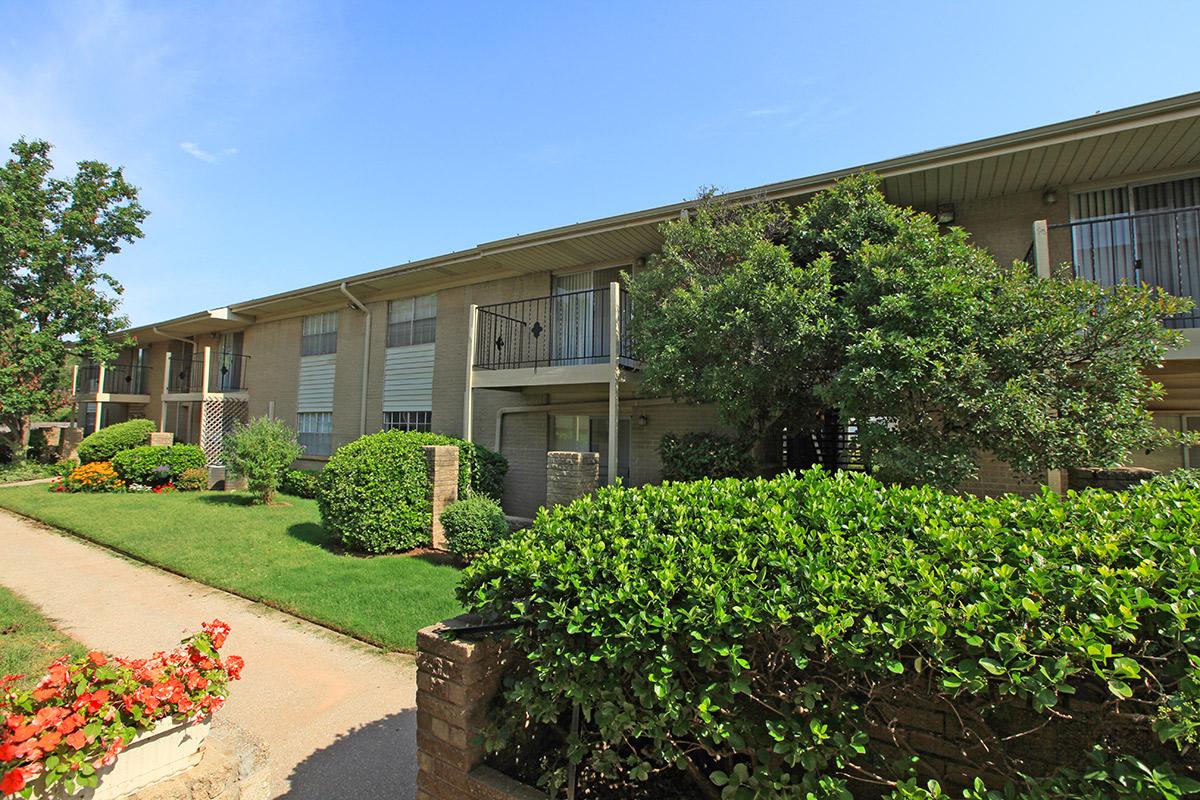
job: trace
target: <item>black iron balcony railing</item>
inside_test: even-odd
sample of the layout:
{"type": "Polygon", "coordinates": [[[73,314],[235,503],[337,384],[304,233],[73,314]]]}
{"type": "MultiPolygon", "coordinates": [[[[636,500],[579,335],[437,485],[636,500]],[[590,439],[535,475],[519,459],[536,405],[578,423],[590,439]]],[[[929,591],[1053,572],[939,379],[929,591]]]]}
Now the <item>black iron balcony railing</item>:
{"type": "MultiPolygon", "coordinates": [[[[611,360],[610,343],[611,319],[610,288],[604,287],[479,307],[476,328],[474,368],[492,370],[552,366],[568,366],[606,363],[611,360]]],[[[617,355],[622,365],[632,367],[637,365],[628,325],[632,317],[627,291],[621,289],[619,297],[619,351],[617,355]]]]}
{"type": "Polygon", "coordinates": [[[78,375],[77,392],[81,394],[94,394],[101,391],[112,394],[126,394],[141,395],[148,394],[148,367],[141,365],[117,364],[104,366],[104,385],[101,390],[100,384],[101,366],[94,364],[80,366],[78,375]]]}
{"type": "Polygon", "coordinates": [[[203,359],[199,357],[188,358],[170,359],[170,372],[167,382],[167,392],[174,394],[200,393],[202,389],[203,359]]]}
{"type": "Polygon", "coordinates": [[[1198,304],[1192,310],[1168,319],[1166,325],[1176,328],[1200,328],[1200,205],[1176,209],[1122,214],[1049,226],[1051,256],[1055,259],[1068,248],[1075,276],[1107,285],[1129,284],[1157,286],[1174,295],[1192,298],[1198,304]]]}
{"type": "Polygon", "coordinates": [[[218,351],[212,354],[211,372],[209,382],[209,392],[234,392],[246,390],[246,376],[249,356],[243,354],[218,351]]]}

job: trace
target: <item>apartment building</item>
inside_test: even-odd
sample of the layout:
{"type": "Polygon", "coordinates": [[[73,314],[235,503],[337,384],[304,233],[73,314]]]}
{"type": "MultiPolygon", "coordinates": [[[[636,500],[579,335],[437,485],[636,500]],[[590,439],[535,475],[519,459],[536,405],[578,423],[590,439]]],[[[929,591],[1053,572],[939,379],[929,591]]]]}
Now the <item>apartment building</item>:
{"type": "MultiPolygon", "coordinates": [[[[217,459],[223,434],[235,421],[266,414],[294,424],[306,449],[304,463],[319,463],[341,444],[383,428],[430,430],[463,437],[502,451],[510,461],[505,503],[511,514],[530,514],[544,499],[546,450],[599,451],[604,475],[635,484],[654,481],[661,475],[657,447],[663,434],[714,429],[719,424],[712,408],[678,405],[642,392],[637,351],[622,330],[630,312],[620,273],[638,271],[662,244],[657,226],[688,211],[685,202],[477,245],[470,249],[335,280],[132,329],[137,344],[110,366],[84,365],[75,377],[79,424],[90,430],[135,416],[153,418],[183,441],[197,442],[217,459]]],[[[999,260],[1024,259],[1048,277],[1061,265],[1079,277],[1106,283],[1140,280],[1200,300],[1200,92],[1002,136],[731,193],[731,198],[800,201],[846,175],[868,170],[880,175],[889,200],[931,212],[944,224],[964,227],[999,260]]],[[[1153,409],[1162,425],[1172,428],[1200,428],[1200,315],[1199,310],[1169,322],[1187,333],[1190,345],[1171,354],[1155,375],[1169,392],[1153,409]]],[[[1014,476],[1003,464],[989,462],[969,489],[988,493],[1032,490],[1039,483],[1014,476]]],[[[1192,464],[1198,454],[1172,449],[1137,455],[1134,463],[1162,469],[1192,464]]]]}

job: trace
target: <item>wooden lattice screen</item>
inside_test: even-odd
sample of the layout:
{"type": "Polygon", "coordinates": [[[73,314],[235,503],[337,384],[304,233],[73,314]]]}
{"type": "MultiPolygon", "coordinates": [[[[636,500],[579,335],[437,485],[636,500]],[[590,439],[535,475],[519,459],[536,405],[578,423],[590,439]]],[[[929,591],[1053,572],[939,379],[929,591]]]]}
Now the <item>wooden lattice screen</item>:
{"type": "Polygon", "coordinates": [[[205,452],[210,464],[221,464],[225,435],[232,431],[236,422],[246,423],[249,417],[248,410],[248,402],[244,400],[216,399],[206,399],[203,405],[201,425],[201,447],[205,452]]]}

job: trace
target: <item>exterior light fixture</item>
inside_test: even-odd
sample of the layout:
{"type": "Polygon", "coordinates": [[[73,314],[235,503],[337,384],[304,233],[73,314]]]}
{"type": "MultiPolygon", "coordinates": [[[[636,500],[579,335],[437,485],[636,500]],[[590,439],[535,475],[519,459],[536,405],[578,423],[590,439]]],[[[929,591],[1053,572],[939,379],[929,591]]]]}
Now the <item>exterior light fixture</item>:
{"type": "Polygon", "coordinates": [[[640,427],[646,427],[648,423],[648,418],[645,414],[638,416],[638,423],[640,427]]]}
{"type": "Polygon", "coordinates": [[[1053,188],[1047,188],[1042,195],[1042,200],[1045,205],[1054,205],[1057,201],[1057,191],[1053,188]]]}
{"type": "Polygon", "coordinates": [[[937,205],[936,215],[936,219],[939,224],[948,225],[955,221],[955,208],[953,203],[946,203],[937,205]]]}

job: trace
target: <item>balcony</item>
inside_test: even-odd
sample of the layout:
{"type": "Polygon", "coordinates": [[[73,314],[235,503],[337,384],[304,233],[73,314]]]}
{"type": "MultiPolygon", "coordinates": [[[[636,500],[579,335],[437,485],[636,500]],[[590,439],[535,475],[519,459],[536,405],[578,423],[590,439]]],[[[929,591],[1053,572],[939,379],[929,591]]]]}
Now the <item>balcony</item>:
{"type": "Polygon", "coordinates": [[[1189,311],[1165,320],[1168,327],[1186,329],[1200,329],[1200,205],[1182,208],[1121,214],[1048,226],[1048,249],[1056,260],[1068,253],[1075,277],[1111,286],[1121,284],[1157,286],[1174,295],[1191,298],[1198,305],[1189,311]]]}
{"type": "Polygon", "coordinates": [[[206,395],[242,394],[247,391],[246,378],[249,356],[243,354],[218,351],[211,353],[207,381],[205,381],[205,358],[201,356],[181,359],[171,359],[168,363],[168,372],[164,399],[175,401],[183,399],[200,399],[206,395]]]}
{"type": "Polygon", "coordinates": [[[104,366],[92,364],[79,367],[76,384],[76,395],[81,396],[90,396],[94,398],[105,396],[125,402],[147,402],[149,397],[148,367],[143,365],[119,364],[104,366]]]}
{"type": "Polygon", "coordinates": [[[477,307],[472,326],[472,385],[477,388],[568,383],[606,383],[620,370],[636,369],[639,365],[628,330],[632,312],[627,293],[613,284],[606,287],[477,307]],[[611,301],[617,290],[615,307],[611,301]]]}

